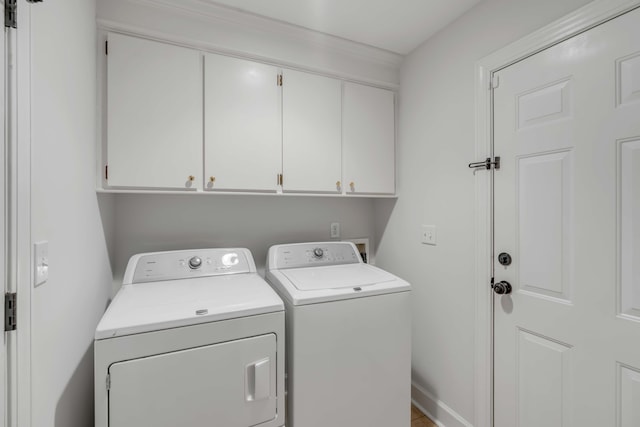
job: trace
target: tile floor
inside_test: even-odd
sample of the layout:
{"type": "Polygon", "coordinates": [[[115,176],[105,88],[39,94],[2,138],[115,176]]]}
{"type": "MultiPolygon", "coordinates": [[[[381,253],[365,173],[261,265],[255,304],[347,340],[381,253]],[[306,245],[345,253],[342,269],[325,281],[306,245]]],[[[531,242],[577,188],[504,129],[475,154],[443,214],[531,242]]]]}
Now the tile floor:
{"type": "Polygon", "coordinates": [[[428,418],[418,409],[413,405],[411,405],[411,427],[437,427],[435,423],[434,423],[428,418]]]}

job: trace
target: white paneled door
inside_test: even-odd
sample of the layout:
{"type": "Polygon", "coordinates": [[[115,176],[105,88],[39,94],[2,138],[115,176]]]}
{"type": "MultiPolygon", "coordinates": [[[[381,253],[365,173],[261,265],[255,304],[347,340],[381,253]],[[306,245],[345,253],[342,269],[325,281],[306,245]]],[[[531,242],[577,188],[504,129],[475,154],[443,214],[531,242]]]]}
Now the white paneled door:
{"type": "Polygon", "coordinates": [[[494,407],[495,427],[558,427],[576,426],[640,427],[640,9],[634,10],[500,71],[498,87],[494,89],[494,152],[501,157],[501,168],[494,172],[495,282],[507,282],[513,287],[511,294],[495,294],[494,365],[494,407]]]}

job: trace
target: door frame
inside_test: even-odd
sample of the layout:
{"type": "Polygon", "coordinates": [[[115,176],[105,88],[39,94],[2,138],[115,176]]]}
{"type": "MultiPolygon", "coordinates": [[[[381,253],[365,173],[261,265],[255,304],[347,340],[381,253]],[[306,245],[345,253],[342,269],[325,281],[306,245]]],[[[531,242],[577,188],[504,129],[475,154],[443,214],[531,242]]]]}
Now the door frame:
{"type": "MultiPolygon", "coordinates": [[[[492,107],[493,99],[490,84],[494,73],[517,62],[640,6],[640,0],[596,0],[579,9],[479,60],[475,65],[475,161],[493,156],[493,120],[492,107]]],[[[493,248],[492,229],[493,225],[492,206],[492,174],[479,171],[475,174],[475,277],[476,328],[475,335],[475,427],[493,427],[493,293],[490,287],[493,261],[492,256],[493,248]]]]}
{"type": "Polygon", "coordinates": [[[7,123],[12,154],[10,161],[11,174],[9,185],[10,195],[8,201],[11,221],[8,225],[9,243],[8,257],[10,274],[9,288],[18,294],[16,304],[17,328],[14,332],[6,333],[7,345],[7,384],[6,427],[31,426],[31,301],[33,277],[33,260],[31,236],[31,53],[31,4],[26,0],[18,0],[17,29],[9,31],[12,42],[11,62],[9,91],[10,103],[10,119],[7,123]]]}

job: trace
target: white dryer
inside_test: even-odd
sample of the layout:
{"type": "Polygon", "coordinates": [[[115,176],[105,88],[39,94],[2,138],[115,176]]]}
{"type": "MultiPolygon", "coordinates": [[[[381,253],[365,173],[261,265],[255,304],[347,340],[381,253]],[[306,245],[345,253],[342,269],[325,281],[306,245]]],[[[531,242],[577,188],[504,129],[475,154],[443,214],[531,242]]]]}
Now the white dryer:
{"type": "Polygon", "coordinates": [[[287,427],[350,427],[354,426],[383,427],[410,426],[410,373],[411,351],[410,285],[405,281],[376,267],[363,263],[355,246],[349,242],[324,242],[272,246],[268,252],[266,278],[285,302],[286,313],[287,427]]]}
{"type": "Polygon", "coordinates": [[[95,335],[95,427],[192,427],[213,426],[236,427],[283,427],[284,420],[284,305],[274,291],[257,273],[251,253],[246,249],[203,249],[141,254],[132,257],[127,267],[123,285],[108,308],[98,326],[95,335]]]}

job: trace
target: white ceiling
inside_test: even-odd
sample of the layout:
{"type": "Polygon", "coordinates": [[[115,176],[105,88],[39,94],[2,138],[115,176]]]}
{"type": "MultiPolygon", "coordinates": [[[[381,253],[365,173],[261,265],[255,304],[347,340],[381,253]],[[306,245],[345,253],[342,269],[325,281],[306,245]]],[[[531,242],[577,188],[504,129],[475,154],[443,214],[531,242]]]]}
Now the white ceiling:
{"type": "Polygon", "coordinates": [[[210,0],[210,2],[253,14],[262,16],[387,50],[404,55],[410,52],[428,38],[482,0],[210,0]]]}

